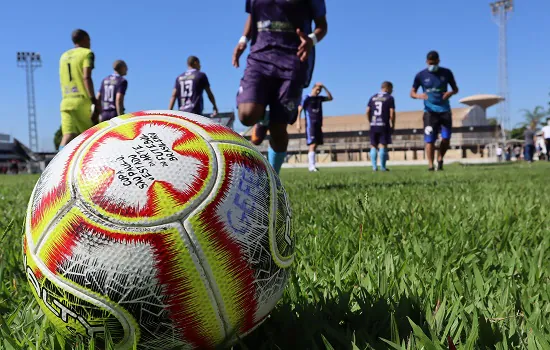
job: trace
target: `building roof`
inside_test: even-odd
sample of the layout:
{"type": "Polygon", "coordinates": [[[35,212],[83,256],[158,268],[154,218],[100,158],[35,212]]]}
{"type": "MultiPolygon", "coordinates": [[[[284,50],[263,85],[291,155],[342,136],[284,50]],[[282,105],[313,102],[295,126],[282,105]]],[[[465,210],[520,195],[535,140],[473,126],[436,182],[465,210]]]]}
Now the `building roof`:
{"type": "Polygon", "coordinates": [[[0,160],[11,160],[9,159],[18,160],[36,160],[35,154],[22,143],[16,139],[14,139],[13,142],[0,142],[0,160]]]}
{"type": "Polygon", "coordinates": [[[488,108],[495,105],[504,100],[504,98],[500,96],[496,95],[484,94],[477,95],[473,95],[459,100],[459,102],[470,106],[478,105],[484,109],[488,108]]]}

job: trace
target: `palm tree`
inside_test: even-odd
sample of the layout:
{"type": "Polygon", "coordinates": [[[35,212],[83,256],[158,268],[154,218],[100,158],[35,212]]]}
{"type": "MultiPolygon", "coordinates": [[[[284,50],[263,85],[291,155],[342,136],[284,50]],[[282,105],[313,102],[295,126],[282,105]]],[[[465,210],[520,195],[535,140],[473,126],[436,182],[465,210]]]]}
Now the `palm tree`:
{"type": "Polygon", "coordinates": [[[548,115],[548,111],[547,111],[541,106],[536,106],[533,111],[532,111],[525,109],[521,110],[523,113],[524,118],[524,122],[521,123],[522,126],[528,127],[534,123],[536,127],[537,126],[542,122],[543,118],[547,116],[548,115]]]}

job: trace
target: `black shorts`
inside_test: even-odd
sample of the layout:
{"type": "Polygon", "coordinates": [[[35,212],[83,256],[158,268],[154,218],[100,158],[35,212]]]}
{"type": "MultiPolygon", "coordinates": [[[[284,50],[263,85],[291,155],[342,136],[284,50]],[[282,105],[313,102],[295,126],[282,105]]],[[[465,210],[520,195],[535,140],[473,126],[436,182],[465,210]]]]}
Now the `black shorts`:
{"type": "Polygon", "coordinates": [[[442,139],[450,139],[452,134],[452,112],[443,112],[441,113],[425,111],[423,116],[424,128],[424,139],[426,143],[432,143],[436,141],[440,132],[442,139]]]}

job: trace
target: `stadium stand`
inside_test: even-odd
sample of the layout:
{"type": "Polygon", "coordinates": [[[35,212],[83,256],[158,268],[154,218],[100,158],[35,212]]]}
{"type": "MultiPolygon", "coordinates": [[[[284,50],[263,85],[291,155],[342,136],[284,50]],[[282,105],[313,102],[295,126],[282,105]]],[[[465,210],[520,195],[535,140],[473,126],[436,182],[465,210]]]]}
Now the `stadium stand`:
{"type": "MultiPolygon", "coordinates": [[[[499,96],[491,95],[475,95],[460,100],[466,107],[453,109],[453,136],[451,140],[451,148],[448,152],[446,158],[462,158],[483,157],[490,154],[494,145],[500,134],[500,126],[490,125],[485,110],[503,100],[499,96]]],[[[319,147],[318,162],[353,161],[369,161],[370,140],[368,135],[369,123],[364,113],[340,116],[328,116],[323,119],[323,128],[325,139],[325,144],[319,147]]],[[[390,160],[410,160],[425,159],[424,151],[422,111],[397,112],[395,131],[393,135],[393,144],[389,146],[390,160]]],[[[289,134],[288,163],[295,163],[307,162],[307,147],[304,133],[298,133],[295,127],[288,127],[289,134]]],[[[267,153],[268,138],[263,144],[257,147],[263,154],[267,153]]],[[[245,138],[250,139],[250,130],[244,133],[245,138]]]]}

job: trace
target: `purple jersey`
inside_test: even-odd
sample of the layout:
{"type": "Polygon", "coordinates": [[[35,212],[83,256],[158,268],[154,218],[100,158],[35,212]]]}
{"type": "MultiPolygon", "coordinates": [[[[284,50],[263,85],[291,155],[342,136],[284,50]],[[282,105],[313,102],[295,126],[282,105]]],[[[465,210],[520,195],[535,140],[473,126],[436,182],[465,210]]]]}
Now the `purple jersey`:
{"type": "Polygon", "coordinates": [[[197,114],[202,114],[204,106],[203,95],[204,90],[210,86],[208,79],[205,73],[202,72],[195,69],[191,69],[177,77],[175,84],[176,93],[179,109],[181,111],[197,114]]]}
{"type": "Polygon", "coordinates": [[[371,97],[368,104],[370,108],[370,114],[369,116],[371,128],[383,128],[390,129],[390,109],[395,109],[395,102],[393,96],[386,92],[380,92],[371,97]]]}
{"type": "Polygon", "coordinates": [[[296,53],[301,41],[295,31],[299,28],[307,35],[312,32],[312,20],[326,15],[325,0],[246,0],[246,12],[251,15],[252,23],[252,32],[250,52],[247,61],[248,65],[254,65],[266,75],[278,78],[297,80],[305,87],[309,85],[313,69],[315,53],[313,48],[309,56],[309,60],[301,63],[296,53]]]}
{"type": "Polygon", "coordinates": [[[328,101],[328,97],[324,96],[314,96],[306,95],[303,100],[301,105],[305,113],[305,117],[307,125],[314,124],[322,124],[323,113],[322,106],[322,102],[328,101]]]}
{"type": "Polygon", "coordinates": [[[128,86],[128,83],[126,79],[118,74],[112,74],[103,79],[100,89],[100,100],[102,107],[102,112],[114,112],[116,115],[116,96],[118,93],[125,94],[128,86]]]}

